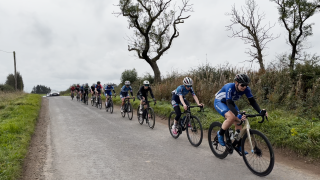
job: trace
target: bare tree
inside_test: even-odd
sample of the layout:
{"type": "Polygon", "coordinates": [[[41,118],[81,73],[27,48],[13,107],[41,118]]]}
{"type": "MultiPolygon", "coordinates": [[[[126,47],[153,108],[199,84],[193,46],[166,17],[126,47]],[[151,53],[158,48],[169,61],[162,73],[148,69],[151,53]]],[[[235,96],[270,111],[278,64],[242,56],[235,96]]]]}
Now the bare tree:
{"type": "Polygon", "coordinates": [[[294,69],[295,62],[302,54],[300,53],[302,50],[307,48],[304,43],[308,37],[312,35],[312,26],[315,23],[306,24],[306,20],[315,14],[318,8],[320,8],[320,0],[313,0],[312,2],[305,0],[270,0],[278,5],[279,16],[280,14],[279,21],[283,24],[285,28],[288,32],[288,37],[287,42],[291,47],[291,54],[289,58],[290,60],[289,66],[290,70],[294,69]]]}
{"type": "Polygon", "coordinates": [[[164,53],[171,47],[173,39],[179,37],[179,32],[177,28],[177,25],[185,22],[183,21],[191,16],[183,16],[184,12],[192,12],[192,5],[189,4],[189,0],[182,0],[182,4],[178,6],[178,10],[176,10],[176,5],[171,6],[172,0],[120,0],[119,5],[121,12],[113,14],[121,15],[128,18],[129,28],[134,28],[134,35],[128,39],[129,44],[127,49],[130,51],[135,51],[139,59],[143,59],[150,65],[154,72],[155,82],[161,82],[161,74],[157,62],[164,53]]]}
{"type": "Polygon", "coordinates": [[[257,7],[259,7],[254,0],[247,0],[244,8],[242,7],[240,12],[236,9],[234,4],[232,7],[231,13],[227,13],[227,15],[231,16],[231,22],[233,23],[227,26],[227,30],[232,31],[232,36],[230,37],[235,37],[240,38],[244,40],[245,44],[250,44],[254,49],[250,48],[245,52],[252,58],[249,62],[254,62],[254,60],[257,60],[260,66],[260,70],[264,71],[265,69],[263,61],[264,56],[262,52],[266,47],[267,43],[279,37],[279,35],[275,37],[269,33],[270,29],[276,25],[270,25],[270,23],[267,25],[262,25],[261,22],[265,17],[265,13],[259,14],[257,7]],[[240,30],[234,28],[235,25],[240,25],[240,30]]]}

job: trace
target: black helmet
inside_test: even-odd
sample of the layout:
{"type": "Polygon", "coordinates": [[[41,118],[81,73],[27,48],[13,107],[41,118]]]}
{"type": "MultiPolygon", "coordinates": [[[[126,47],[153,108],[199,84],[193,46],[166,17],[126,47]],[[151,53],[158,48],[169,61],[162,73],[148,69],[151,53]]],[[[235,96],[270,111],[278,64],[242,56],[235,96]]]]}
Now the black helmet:
{"type": "Polygon", "coordinates": [[[234,79],[236,81],[239,83],[248,84],[250,83],[250,78],[245,74],[237,74],[234,79]]]}
{"type": "Polygon", "coordinates": [[[97,81],[97,84],[100,84],[100,81],[97,81]]]}

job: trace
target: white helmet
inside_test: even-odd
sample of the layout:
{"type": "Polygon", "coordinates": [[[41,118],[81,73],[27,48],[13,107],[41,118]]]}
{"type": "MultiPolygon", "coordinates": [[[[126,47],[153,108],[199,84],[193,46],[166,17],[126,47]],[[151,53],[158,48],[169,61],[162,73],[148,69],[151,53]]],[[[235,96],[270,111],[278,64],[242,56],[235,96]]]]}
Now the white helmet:
{"type": "Polygon", "coordinates": [[[149,85],[150,84],[148,80],[146,80],[142,83],[145,85],[149,85]]]}
{"type": "Polygon", "coordinates": [[[125,81],[125,85],[130,85],[130,81],[125,81]]]}
{"type": "Polygon", "coordinates": [[[188,86],[192,86],[193,82],[191,78],[187,77],[186,76],[183,80],[183,84],[188,86]]]}

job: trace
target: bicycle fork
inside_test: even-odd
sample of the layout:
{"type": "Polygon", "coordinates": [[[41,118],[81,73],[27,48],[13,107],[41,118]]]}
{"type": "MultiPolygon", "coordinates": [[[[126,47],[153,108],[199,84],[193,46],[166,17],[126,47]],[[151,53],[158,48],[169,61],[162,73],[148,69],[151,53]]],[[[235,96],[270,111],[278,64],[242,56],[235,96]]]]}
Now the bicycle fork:
{"type": "MultiPolygon", "coordinates": [[[[245,127],[247,128],[245,128],[247,132],[247,134],[251,148],[251,152],[254,153],[254,151],[251,139],[250,130],[250,125],[248,120],[245,121],[245,127]]],[[[242,148],[244,148],[243,146],[242,148]]]]}

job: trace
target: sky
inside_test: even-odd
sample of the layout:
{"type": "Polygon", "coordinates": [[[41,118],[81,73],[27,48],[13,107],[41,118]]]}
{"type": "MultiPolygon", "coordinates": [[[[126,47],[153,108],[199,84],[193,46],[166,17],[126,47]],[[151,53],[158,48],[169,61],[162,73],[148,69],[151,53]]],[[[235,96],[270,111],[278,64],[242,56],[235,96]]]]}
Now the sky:
{"type": "MultiPolygon", "coordinates": [[[[127,50],[128,44],[126,37],[132,35],[132,29],[128,29],[127,19],[121,16],[117,17],[112,12],[119,12],[118,0],[0,0],[0,84],[5,83],[7,75],[14,72],[13,51],[16,51],[17,69],[22,75],[26,92],[31,92],[33,87],[39,84],[47,86],[54,90],[60,91],[65,90],[73,83],[87,83],[91,84],[99,80],[103,84],[107,82],[120,83],[121,74],[124,70],[136,68],[139,77],[147,73],[153,74],[151,67],[143,60],[136,57],[134,52],[127,50]]],[[[235,66],[244,67],[251,67],[249,63],[244,61],[250,59],[244,51],[251,46],[247,45],[239,38],[230,38],[231,32],[226,30],[226,26],[230,24],[230,17],[225,14],[230,12],[233,4],[238,9],[245,5],[245,0],[190,0],[194,11],[186,14],[191,16],[182,24],[178,25],[180,36],[173,40],[172,47],[158,60],[158,65],[163,76],[173,71],[185,72],[207,62],[214,66],[229,63],[235,66]]],[[[266,65],[275,60],[276,55],[290,51],[290,46],[286,44],[287,33],[283,26],[278,22],[278,12],[276,8],[276,4],[267,0],[258,0],[259,12],[264,12],[266,16],[262,23],[275,23],[275,27],[270,31],[275,35],[280,34],[279,38],[269,43],[264,53],[268,55],[264,59],[266,65]]],[[[319,12],[306,22],[315,24],[313,28],[313,36],[307,40],[311,47],[306,51],[313,54],[320,51],[320,21],[315,20],[320,18],[319,12]]],[[[258,68],[258,64],[254,63],[252,68],[258,68]]]]}

